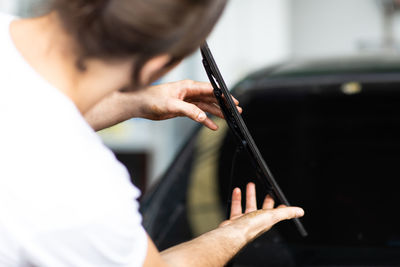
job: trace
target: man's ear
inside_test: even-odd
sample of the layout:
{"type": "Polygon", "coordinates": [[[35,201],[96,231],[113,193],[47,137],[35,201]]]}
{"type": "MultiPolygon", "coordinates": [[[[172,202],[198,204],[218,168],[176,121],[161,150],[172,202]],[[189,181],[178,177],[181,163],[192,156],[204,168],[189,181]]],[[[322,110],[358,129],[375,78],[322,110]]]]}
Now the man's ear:
{"type": "Polygon", "coordinates": [[[140,84],[145,85],[147,85],[153,82],[157,79],[158,79],[164,74],[170,70],[170,69],[165,70],[165,68],[172,58],[167,54],[163,54],[155,57],[146,62],[142,68],[140,72],[140,77],[139,75],[140,83],[140,84]]]}

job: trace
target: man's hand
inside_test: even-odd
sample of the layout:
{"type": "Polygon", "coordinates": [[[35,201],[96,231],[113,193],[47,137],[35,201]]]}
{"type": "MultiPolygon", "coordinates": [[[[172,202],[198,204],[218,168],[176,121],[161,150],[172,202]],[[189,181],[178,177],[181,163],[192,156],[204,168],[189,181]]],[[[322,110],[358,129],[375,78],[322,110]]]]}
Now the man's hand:
{"type": "MultiPolygon", "coordinates": [[[[91,110],[84,114],[87,121],[96,131],[104,129],[126,120],[137,117],[153,120],[163,120],[181,116],[186,116],[193,120],[201,123],[212,130],[217,130],[218,126],[209,118],[207,117],[206,112],[219,117],[223,118],[223,115],[214,96],[212,87],[210,83],[202,82],[197,82],[188,80],[169,83],[144,88],[138,91],[128,92],[115,92],[106,97],[94,106],[91,110]]],[[[242,108],[238,107],[239,112],[242,112],[242,108]]],[[[236,105],[240,104],[235,98],[236,105]]]]}
{"type": "MultiPolygon", "coordinates": [[[[260,235],[268,230],[274,225],[280,221],[303,216],[304,212],[301,208],[280,206],[274,209],[274,200],[268,195],[264,200],[263,206],[261,210],[257,210],[256,202],[255,185],[252,183],[248,183],[246,193],[246,208],[243,214],[241,203],[241,193],[239,188],[235,188],[232,195],[232,202],[230,219],[224,222],[216,229],[202,235],[192,240],[170,248],[162,252],[162,261],[171,266],[223,266],[246,245],[260,235]]],[[[144,266],[156,266],[149,261],[157,257],[157,253],[154,253],[147,256],[149,264],[144,266]]]]}
{"type": "MultiPolygon", "coordinates": [[[[218,103],[213,93],[213,89],[210,83],[204,82],[197,82],[189,80],[182,81],[152,86],[135,93],[140,107],[136,115],[139,117],[155,120],[163,120],[181,116],[185,116],[203,124],[207,127],[213,130],[217,130],[218,126],[209,118],[207,117],[206,112],[219,117],[223,118],[223,115],[218,105],[218,103]]],[[[236,106],[240,103],[235,99],[236,106]]],[[[237,108],[241,113],[241,107],[237,108]]]]}
{"type": "Polygon", "coordinates": [[[276,208],[274,208],[275,203],[273,198],[269,194],[265,198],[261,210],[257,210],[256,191],[254,183],[248,183],[246,190],[246,202],[245,211],[243,214],[242,207],[241,192],[240,188],[234,188],[232,195],[232,199],[230,219],[221,223],[220,227],[223,227],[227,225],[237,223],[238,225],[243,224],[249,224],[254,228],[250,230],[249,236],[250,241],[270,229],[275,224],[283,220],[301,217],[304,215],[304,211],[300,208],[296,207],[288,207],[284,205],[281,205],[276,208]]]}

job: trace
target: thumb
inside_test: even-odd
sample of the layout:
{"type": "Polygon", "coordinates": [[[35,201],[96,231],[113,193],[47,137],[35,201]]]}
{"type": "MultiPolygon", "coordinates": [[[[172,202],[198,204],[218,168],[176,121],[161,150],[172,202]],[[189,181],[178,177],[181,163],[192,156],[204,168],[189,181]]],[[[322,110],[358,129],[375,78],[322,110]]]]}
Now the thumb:
{"type": "Polygon", "coordinates": [[[262,234],[269,230],[276,224],[284,220],[288,220],[301,217],[304,215],[304,210],[300,208],[296,207],[282,207],[271,210],[265,209],[255,211],[251,213],[248,213],[243,216],[245,219],[245,225],[249,226],[249,235],[248,237],[250,241],[262,234]]]}
{"type": "Polygon", "coordinates": [[[281,207],[283,208],[279,208],[272,210],[271,209],[269,214],[270,214],[273,224],[275,224],[281,221],[285,220],[289,220],[295,218],[299,218],[303,216],[304,216],[304,211],[302,208],[296,207],[281,207]]]}

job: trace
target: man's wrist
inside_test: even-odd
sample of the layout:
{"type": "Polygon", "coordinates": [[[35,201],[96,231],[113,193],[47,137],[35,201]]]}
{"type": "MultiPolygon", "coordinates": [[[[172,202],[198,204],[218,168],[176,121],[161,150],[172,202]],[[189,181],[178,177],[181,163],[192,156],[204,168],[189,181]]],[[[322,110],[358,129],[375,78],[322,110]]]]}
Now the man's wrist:
{"type": "Polygon", "coordinates": [[[227,235],[231,241],[230,240],[230,244],[234,244],[238,251],[235,252],[235,254],[240,250],[252,240],[251,236],[251,232],[249,226],[243,223],[240,223],[236,221],[226,225],[222,226],[221,226],[216,230],[220,229],[221,233],[227,235]]]}
{"type": "Polygon", "coordinates": [[[116,98],[115,102],[119,104],[117,104],[122,121],[129,120],[127,119],[142,117],[142,115],[139,106],[140,100],[136,93],[137,92],[119,92],[112,96],[116,98]]]}

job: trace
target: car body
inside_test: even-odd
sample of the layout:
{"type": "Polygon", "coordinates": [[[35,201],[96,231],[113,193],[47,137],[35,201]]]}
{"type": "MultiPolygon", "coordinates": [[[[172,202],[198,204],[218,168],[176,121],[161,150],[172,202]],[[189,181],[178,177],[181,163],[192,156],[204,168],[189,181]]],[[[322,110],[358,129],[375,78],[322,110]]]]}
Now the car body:
{"type": "MultiPolygon", "coordinates": [[[[292,61],[266,68],[250,75],[231,90],[244,109],[243,117],[266,162],[291,204],[303,207],[306,212],[303,222],[309,233],[308,238],[301,238],[291,221],[281,223],[246,247],[233,261],[233,266],[400,266],[400,181],[400,58],[395,56],[378,56],[292,61]]],[[[267,192],[262,186],[246,154],[237,151],[235,141],[223,120],[218,120],[221,130],[214,132],[198,126],[158,184],[146,193],[142,201],[143,224],[159,248],[163,249],[190,239],[216,227],[226,218],[227,200],[232,188],[238,186],[243,189],[250,180],[256,182],[258,199],[262,199],[267,192]]]]}

